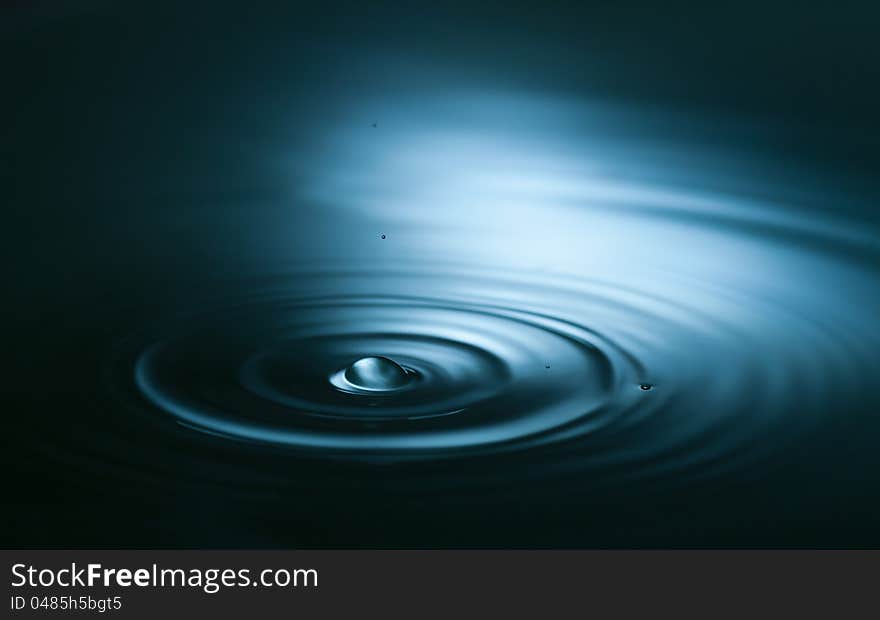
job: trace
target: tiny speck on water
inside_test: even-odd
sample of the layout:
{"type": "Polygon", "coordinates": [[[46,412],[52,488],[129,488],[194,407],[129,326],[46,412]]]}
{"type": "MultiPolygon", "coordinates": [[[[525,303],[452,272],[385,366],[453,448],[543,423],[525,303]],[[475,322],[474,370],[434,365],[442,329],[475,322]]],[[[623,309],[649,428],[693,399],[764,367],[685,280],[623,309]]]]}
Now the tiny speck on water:
{"type": "Polygon", "coordinates": [[[385,239],[386,237],[385,233],[384,235],[383,233],[381,236],[381,239],[385,239]]]}
{"type": "Polygon", "coordinates": [[[545,367],[546,369],[550,369],[550,364],[546,364],[545,367]]]}
{"type": "Polygon", "coordinates": [[[653,384],[647,383],[643,383],[639,385],[639,388],[644,391],[648,391],[654,388],[653,384]]]}

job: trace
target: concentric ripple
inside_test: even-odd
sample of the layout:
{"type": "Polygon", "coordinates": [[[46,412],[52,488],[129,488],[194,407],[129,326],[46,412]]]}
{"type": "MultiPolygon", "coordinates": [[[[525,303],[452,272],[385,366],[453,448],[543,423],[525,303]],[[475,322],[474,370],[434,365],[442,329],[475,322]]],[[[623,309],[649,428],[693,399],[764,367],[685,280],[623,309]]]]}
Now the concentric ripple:
{"type": "Polygon", "coordinates": [[[827,424],[828,416],[869,389],[878,357],[877,232],[821,211],[803,218],[806,188],[817,198],[836,196],[815,179],[801,192],[756,170],[754,160],[682,144],[657,157],[644,140],[615,140],[597,115],[587,123],[576,105],[476,97],[462,126],[460,99],[402,111],[394,130],[346,130],[304,163],[295,199],[314,210],[280,209],[263,214],[280,233],[259,238],[268,261],[214,286],[209,299],[199,298],[142,333],[121,368],[150,406],[187,427],[220,438],[265,444],[310,457],[361,462],[511,457],[531,475],[575,475],[579,484],[645,478],[685,482],[745,469],[786,453],[787,445],[827,424]],[[437,127],[424,127],[424,109],[429,109],[437,127]],[[310,232],[295,235],[304,221],[310,232]]]}
{"type": "Polygon", "coordinates": [[[383,296],[278,300],[235,308],[193,331],[150,347],[137,362],[137,384],[151,401],[189,425],[227,436],[304,448],[365,452],[480,449],[562,431],[570,425],[591,425],[612,399],[618,407],[637,396],[631,389],[640,373],[621,351],[584,327],[536,313],[490,305],[417,298],[383,296]],[[339,373],[378,351],[399,363],[412,379],[395,390],[340,389],[339,373]]]}
{"type": "Polygon", "coordinates": [[[409,271],[383,272],[381,280],[368,278],[375,270],[294,272],[253,290],[249,295],[208,305],[202,310],[158,327],[163,337],[145,346],[136,361],[136,382],[144,397],[188,427],[230,439],[264,443],[326,457],[384,459],[476,456],[544,447],[543,471],[612,470],[619,476],[701,477],[746,466],[775,452],[820,421],[830,403],[859,384],[859,361],[870,354],[866,346],[816,321],[799,307],[694,280],[667,277],[662,284],[669,298],[613,282],[541,274],[537,279],[496,271],[480,275],[441,271],[439,266],[418,265],[409,271]],[[407,383],[394,390],[345,389],[338,377],[358,361],[379,354],[390,359],[407,373],[407,383]],[[367,281],[381,294],[347,295],[367,281]],[[431,296],[438,290],[456,293],[452,297],[431,296]],[[513,290],[518,296],[516,307],[510,303],[513,290]]]}

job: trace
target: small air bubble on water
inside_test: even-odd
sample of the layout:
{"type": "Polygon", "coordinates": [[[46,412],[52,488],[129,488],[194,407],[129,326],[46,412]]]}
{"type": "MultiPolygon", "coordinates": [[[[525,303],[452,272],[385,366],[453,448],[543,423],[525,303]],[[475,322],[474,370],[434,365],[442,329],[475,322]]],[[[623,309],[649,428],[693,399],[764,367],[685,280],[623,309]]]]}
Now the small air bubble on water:
{"type": "Polygon", "coordinates": [[[346,369],[344,373],[345,380],[356,388],[367,390],[395,390],[404,386],[410,381],[410,375],[404,368],[391,359],[383,356],[371,356],[359,359],[346,369]]]}

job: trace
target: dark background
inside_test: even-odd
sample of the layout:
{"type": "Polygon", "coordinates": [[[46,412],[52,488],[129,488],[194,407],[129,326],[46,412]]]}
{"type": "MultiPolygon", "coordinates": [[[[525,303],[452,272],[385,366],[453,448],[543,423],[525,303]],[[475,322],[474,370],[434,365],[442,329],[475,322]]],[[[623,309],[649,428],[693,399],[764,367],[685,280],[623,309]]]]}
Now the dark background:
{"type": "MultiPolygon", "coordinates": [[[[490,489],[459,488],[442,464],[407,465],[421,488],[385,486],[383,469],[299,458],[267,448],[228,446],[177,427],[169,420],[132,413],[107,388],[107,361],[122,336],[169,309],[193,288],[265,258],[255,240],[272,239],[268,205],[282,199],[284,188],[264,165],[265,151],[307,139],[338,101],[386,89],[424,93],[448,85],[491,83],[650,105],[688,115],[713,114],[780,128],[762,150],[838,169],[848,188],[869,204],[878,197],[880,70],[877,37],[880,14],[873,3],[703,3],[655,2],[427,3],[21,2],[0,7],[0,66],[2,70],[0,173],[5,259],[3,397],[3,547],[88,547],[807,546],[877,546],[876,489],[851,477],[851,471],[874,469],[865,449],[850,457],[848,442],[869,446],[877,429],[830,428],[834,441],[815,456],[846,459],[852,486],[840,491],[836,475],[814,464],[816,471],[770,471],[763,481],[694,485],[685,493],[604,494],[601,498],[570,495],[564,482],[531,482],[528,473],[498,474],[490,489]],[[425,68],[424,83],[372,58],[393,55],[425,68]]],[[[304,209],[302,252],[329,239],[326,229],[310,229],[304,209]]]]}

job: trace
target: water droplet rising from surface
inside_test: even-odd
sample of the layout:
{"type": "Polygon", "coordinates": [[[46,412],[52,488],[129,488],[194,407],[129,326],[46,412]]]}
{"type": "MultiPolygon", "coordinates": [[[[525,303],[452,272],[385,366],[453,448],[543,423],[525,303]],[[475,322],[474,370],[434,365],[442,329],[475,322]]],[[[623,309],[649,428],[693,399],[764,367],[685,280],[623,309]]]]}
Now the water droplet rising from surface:
{"type": "Polygon", "coordinates": [[[405,386],[409,381],[410,377],[406,370],[397,363],[389,358],[381,356],[370,356],[358,360],[346,369],[344,373],[345,380],[356,388],[367,390],[394,390],[405,386]]]}

